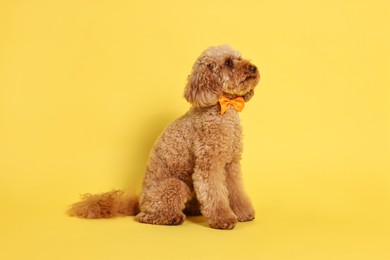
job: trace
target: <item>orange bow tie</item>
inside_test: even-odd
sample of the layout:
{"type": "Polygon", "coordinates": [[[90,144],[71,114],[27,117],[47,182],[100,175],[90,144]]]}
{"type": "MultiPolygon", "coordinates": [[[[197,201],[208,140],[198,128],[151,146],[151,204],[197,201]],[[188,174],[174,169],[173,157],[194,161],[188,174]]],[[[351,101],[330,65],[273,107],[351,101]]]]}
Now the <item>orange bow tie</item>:
{"type": "Polygon", "coordinates": [[[221,106],[221,115],[225,113],[227,109],[231,106],[237,111],[240,112],[242,111],[245,105],[245,101],[242,97],[238,97],[232,100],[229,99],[223,96],[222,95],[219,99],[219,102],[221,106]]]}

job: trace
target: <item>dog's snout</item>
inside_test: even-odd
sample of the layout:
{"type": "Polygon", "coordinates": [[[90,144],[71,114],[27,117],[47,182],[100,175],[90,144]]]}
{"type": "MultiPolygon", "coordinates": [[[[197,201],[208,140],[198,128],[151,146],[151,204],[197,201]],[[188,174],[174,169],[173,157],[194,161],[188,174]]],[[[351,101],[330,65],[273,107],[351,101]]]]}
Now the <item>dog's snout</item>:
{"type": "Polygon", "coordinates": [[[253,74],[257,72],[257,67],[253,65],[249,65],[248,70],[253,73],[253,74]]]}

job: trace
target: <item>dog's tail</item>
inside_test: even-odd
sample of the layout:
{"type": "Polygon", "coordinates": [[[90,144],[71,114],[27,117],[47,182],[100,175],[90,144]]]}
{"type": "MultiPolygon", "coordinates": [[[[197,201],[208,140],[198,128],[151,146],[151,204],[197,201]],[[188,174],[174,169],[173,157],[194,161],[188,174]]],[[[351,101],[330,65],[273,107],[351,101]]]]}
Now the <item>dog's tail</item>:
{"type": "Polygon", "coordinates": [[[109,218],[117,216],[127,216],[135,215],[139,212],[138,199],[133,193],[115,190],[108,192],[94,195],[90,194],[85,194],[81,196],[81,201],[77,202],[70,206],[67,213],[71,216],[76,216],[82,218],[92,219],[101,218],[109,218]]]}

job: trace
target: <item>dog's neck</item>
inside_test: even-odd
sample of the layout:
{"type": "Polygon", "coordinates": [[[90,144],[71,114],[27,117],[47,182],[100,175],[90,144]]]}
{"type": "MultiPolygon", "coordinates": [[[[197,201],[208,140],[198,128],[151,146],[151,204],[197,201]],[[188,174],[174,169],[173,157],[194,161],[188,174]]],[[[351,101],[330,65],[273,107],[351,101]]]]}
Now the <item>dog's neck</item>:
{"type": "Polygon", "coordinates": [[[223,96],[227,98],[232,100],[238,97],[242,97],[243,96],[235,95],[236,94],[223,93],[223,96]]]}
{"type": "Polygon", "coordinates": [[[227,114],[232,114],[230,113],[237,114],[239,113],[234,109],[229,109],[227,112],[229,111],[229,113],[223,113],[225,114],[221,115],[221,105],[218,103],[215,104],[207,107],[191,107],[190,111],[192,111],[196,113],[209,114],[217,115],[221,116],[225,116],[227,114]]]}

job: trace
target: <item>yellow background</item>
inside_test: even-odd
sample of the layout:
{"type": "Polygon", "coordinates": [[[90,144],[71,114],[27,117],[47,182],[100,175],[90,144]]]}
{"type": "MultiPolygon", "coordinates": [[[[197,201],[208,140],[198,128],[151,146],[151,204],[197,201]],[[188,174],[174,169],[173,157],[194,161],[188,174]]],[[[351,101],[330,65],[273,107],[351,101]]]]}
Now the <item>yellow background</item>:
{"type": "Polygon", "coordinates": [[[390,2],[372,0],[360,1],[335,0],[317,1],[205,1],[75,1],[2,1],[0,7],[0,259],[322,259],[390,259],[390,92],[390,2]],[[164,126],[185,112],[189,106],[182,96],[185,83],[194,61],[206,47],[226,43],[238,49],[260,68],[262,78],[254,97],[241,114],[244,133],[243,171],[247,190],[256,208],[257,217],[254,222],[238,224],[234,231],[220,231],[207,228],[203,217],[189,218],[183,226],[173,227],[143,225],[136,222],[133,217],[88,221],[67,217],[63,211],[84,192],[101,192],[116,188],[132,187],[139,189],[149,149],[164,126]]]}

